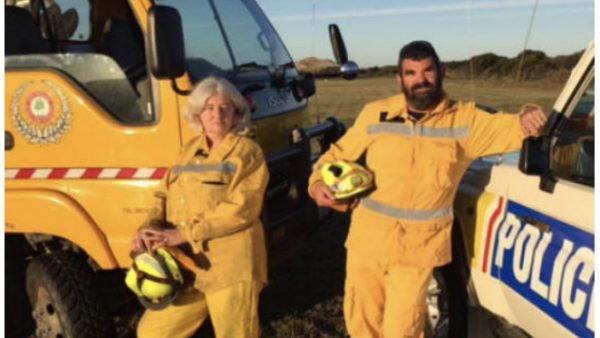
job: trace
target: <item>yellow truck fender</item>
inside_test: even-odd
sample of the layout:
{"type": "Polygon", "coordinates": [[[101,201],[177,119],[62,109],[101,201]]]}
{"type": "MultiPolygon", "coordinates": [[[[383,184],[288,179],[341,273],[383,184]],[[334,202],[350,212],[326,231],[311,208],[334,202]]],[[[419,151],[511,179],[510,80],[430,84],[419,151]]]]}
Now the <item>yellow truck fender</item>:
{"type": "Polygon", "coordinates": [[[112,269],[118,267],[117,261],[110,248],[107,238],[87,212],[75,201],[67,195],[57,191],[36,189],[26,189],[24,190],[6,190],[5,201],[5,231],[9,233],[30,234],[42,234],[60,237],[70,241],[81,248],[103,269],[112,269]]]}

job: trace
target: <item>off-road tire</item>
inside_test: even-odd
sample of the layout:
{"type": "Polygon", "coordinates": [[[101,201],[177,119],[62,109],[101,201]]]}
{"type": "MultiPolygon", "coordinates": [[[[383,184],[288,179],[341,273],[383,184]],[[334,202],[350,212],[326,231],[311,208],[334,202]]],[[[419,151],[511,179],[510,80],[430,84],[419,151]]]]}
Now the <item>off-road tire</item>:
{"type": "Polygon", "coordinates": [[[83,256],[68,251],[59,251],[35,257],[29,264],[26,271],[26,288],[33,312],[33,316],[36,323],[36,334],[37,338],[48,337],[57,338],[114,337],[111,319],[104,310],[101,299],[97,296],[96,287],[93,281],[93,273],[83,256]]]}

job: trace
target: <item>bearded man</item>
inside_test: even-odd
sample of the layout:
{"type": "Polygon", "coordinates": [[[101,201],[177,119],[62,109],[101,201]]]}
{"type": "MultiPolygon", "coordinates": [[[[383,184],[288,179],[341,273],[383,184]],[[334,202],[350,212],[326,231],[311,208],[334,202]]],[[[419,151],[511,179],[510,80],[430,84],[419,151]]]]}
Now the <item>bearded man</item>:
{"type": "MultiPolygon", "coordinates": [[[[347,259],[344,304],[344,314],[347,330],[352,337],[424,337],[427,286],[434,268],[451,262],[451,227],[453,223],[452,205],[461,177],[472,161],[479,157],[520,149],[524,137],[537,136],[547,121],[546,113],[538,105],[526,105],[519,114],[490,113],[481,109],[473,102],[460,102],[448,98],[442,88],[445,69],[432,45],[425,41],[414,41],[403,47],[400,52],[396,79],[402,90],[401,94],[367,104],[358,116],[352,128],[320,158],[314,168],[339,160],[353,162],[365,155],[367,168],[374,173],[375,189],[367,196],[362,197],[353,211],[350,229],[346,243],[347,259]]],[[[309,180],[309,193],[319,206],[336,207],[342,202],[336,200],[333,193],[323,182],[319,170],[314,170],[309,180]]]]}

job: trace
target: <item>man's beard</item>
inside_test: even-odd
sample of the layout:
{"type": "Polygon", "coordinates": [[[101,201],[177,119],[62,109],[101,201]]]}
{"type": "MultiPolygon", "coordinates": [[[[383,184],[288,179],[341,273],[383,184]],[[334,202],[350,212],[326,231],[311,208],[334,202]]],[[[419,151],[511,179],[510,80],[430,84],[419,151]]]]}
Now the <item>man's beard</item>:
{"type": "Polygon", "coordinates": [[[438,79],[435,85],[429,82],[425,82],[420,84],[414,85],[410,90],[403,85],[402,90],[405,96],[411,107],[417,110],[429,110],[434,108],[442,100],[443,94],[441,82],[441,79],[438,79]],[[415,91],[422,88],[430,89],[424,92],[415,93],[415,91]]]}

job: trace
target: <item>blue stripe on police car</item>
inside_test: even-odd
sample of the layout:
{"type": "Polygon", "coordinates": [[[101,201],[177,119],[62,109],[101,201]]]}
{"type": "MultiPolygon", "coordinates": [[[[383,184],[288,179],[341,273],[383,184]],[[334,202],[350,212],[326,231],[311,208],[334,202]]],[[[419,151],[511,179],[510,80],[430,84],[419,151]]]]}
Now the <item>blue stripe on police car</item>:
{"type": "Polygon", "coordinates": [[[506,214],[497,229],[494,245],[491,274],[569,330],[578,337],[594,337],[594,235],[516,203],[509,201],[506,214]]]}

